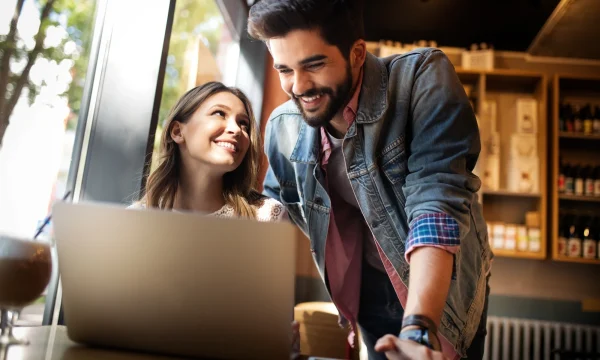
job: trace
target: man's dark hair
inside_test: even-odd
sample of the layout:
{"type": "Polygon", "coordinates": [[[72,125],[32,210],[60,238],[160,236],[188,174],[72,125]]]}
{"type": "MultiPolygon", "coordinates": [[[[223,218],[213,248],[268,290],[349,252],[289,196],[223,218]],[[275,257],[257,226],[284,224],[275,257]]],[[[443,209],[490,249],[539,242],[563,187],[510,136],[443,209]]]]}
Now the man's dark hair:
{"type": "Polygon", "coordinates": [[[362,7],[362,0],[258,0],[250,9],[248,23],[248,33],[254,38],[265,42],[271,38],[282,37],[294,30],[319,30],[324,40],[331,45],[338,47],[344,57],[348,58],[351,48],[355,41],[365,38],[362,7]]]}

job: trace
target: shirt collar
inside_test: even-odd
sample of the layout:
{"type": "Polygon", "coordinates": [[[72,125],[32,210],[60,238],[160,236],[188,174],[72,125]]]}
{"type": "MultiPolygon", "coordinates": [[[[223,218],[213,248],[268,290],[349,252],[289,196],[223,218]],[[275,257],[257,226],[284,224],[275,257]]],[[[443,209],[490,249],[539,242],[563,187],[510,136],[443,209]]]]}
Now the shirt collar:
{"type": "MultiPolygon", "coordinates": [[[[352,97],[348,103],[345,107],[343,111],[343,117],[348,124],[349,128],[355,120],[357,115],[358,105],[359,96],[361,91],[363,76],[363,68],[361,68],[359,76],[359,80],[357,84],[356,88],[352,97]]],[[[331,144],[326,130],[323,125],[320,129],[321,141],[321,165],[323,166],[327,165],[331,152],[331,144]]]]}
{"type": "Polygon", "coordinates": [[[361,90],[363,78],[363,68],[361,68],[359,75],[359,79],[356,88],[352,97],[348,103],[345,107],[343,111],[343,117],[347,122],[349,127],[353,123],[356,118],[357,114],[358,107],[359,97],[361,90]]]}

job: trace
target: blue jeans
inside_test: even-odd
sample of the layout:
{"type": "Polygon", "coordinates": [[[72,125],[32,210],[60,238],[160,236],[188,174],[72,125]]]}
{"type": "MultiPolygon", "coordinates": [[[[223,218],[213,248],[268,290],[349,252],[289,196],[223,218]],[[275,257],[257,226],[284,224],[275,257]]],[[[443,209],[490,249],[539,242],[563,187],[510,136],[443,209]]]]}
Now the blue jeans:
{"type": "MultiPolygon", "coordinates": [[[[369,360],[386,360],[385,354],[373,350],[378,339],[387,334],[398,335],[400,331],[404,312],[389,278],[386,274],[370,266],[363,260],[362,269],[362,275],[358,321],[359,327],[368,352],[369,360]]],[[[487,333],[486,328],[489,288],[489,284],[487,288],[486,299],[481,320],[475,337],[467,352],[467,359],[482,359],[484,354],[485,337],[487,333]]]]}

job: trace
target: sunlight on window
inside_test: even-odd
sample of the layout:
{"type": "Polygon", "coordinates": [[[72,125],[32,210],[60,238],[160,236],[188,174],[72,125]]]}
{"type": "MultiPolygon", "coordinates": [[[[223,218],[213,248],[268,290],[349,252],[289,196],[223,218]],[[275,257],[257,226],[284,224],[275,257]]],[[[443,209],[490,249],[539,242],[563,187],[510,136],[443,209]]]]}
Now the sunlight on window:
{"type": "MultiPolygon", "coordinates": [[[[67,177],[72,161],[72,154],[91,42],[95,7],[95,0],[56,0],[47,13],[41,10],[47,3],[31,0],[24,0],[16,25],[10,25],[17,5],[17,0],[2,0],[0,4],[0,109],[4,109],[0,114],[0,232],[30,238],[48,213],[52,203],[66,192],[67,177]]],[[[44,305],[42,300],[23,311],[22,320],[28,324],[37,325],[41,323],[44,305]]],[[[51,237],[51,225],[39,239],[51,237]]]]}
{"type": "Polygon", "coordinates": [[[176,6],[174,20],[169,49],[159,116],[159,121],[156,132],[152,169],[156,163],[163,123],[173,105],[185,92],[194,87],[210,81],[220,81],[228,85],[234,85],[239,54],[239,44],[233,38],[215,1],[216,0],[178,0],[176,6]]]}

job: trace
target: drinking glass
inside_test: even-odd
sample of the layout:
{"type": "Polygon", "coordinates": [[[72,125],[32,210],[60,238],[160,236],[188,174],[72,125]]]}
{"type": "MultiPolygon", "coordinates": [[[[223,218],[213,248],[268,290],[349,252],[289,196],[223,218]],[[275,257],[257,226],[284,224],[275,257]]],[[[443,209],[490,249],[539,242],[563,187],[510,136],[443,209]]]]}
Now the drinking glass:
{"type": "Polygon", "coordinates": [[[42,242],[24,239],[0,234],[0,327],[1,331],[0,338],[0,345],[4,346],[13,345],[27,345],[27,340],[16,339],[12,334],[12,321],[10,313],[18,313],[26,306],[32,303],[42,294],[49,282],[52,270],[52,262],[51,249],[49,244],[42,242]]]}

